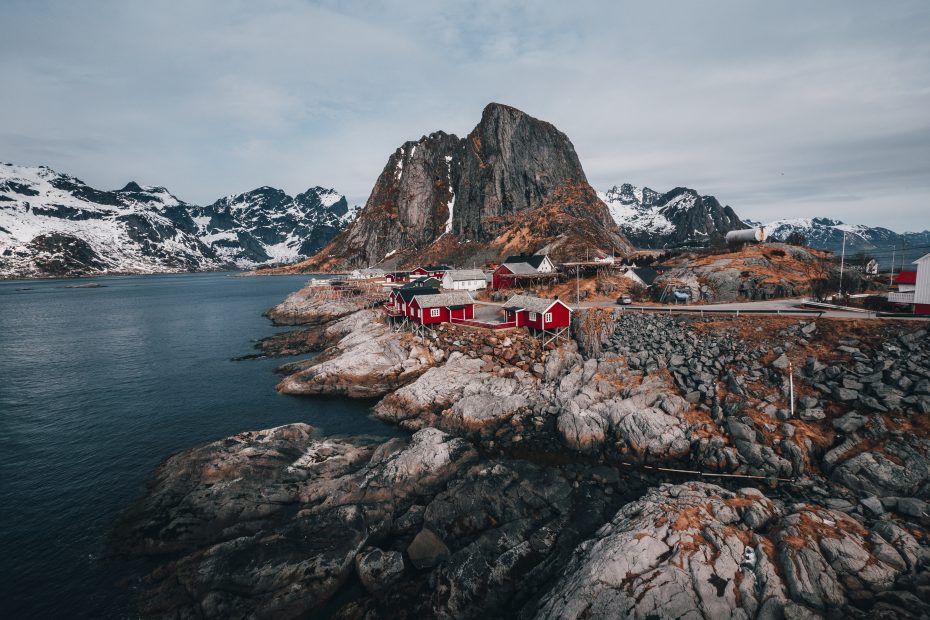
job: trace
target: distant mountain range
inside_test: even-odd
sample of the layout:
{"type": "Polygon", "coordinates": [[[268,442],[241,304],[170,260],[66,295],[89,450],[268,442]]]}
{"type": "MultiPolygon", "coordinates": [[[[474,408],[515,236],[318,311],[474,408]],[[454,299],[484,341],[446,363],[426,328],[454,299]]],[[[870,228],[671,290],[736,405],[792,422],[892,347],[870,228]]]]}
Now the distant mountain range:
{"type": "MultiPolygon", "coordinates": [[[[293,197],[278,189],[263,187],[201,206],[184,203],[163,187],[145,187],[133,182],[118,190],[98,190],[73,177],[46,168],[0,164],[0,278],[192,271],[286,265],[278,271],[294,273],[365,266],[404,267],[425,261],[461,265],[484,264],[514,253],[547,252],[557,261],[638,248],[653,249],[700,247],[721,242],[728,231],[760,225],[742,218],[714,197],[681,186],[664,193],[626,183],[598,194],[591,188],[569,138],[553,126],[506,105],[491,103],[484,110],[479,124],[463,139],[440,131],[403,144],[390,156],[365,205],[350,209],[344,196],[332,189],[314,187],[293,197]]],[[[803,234],[810,247],[839,252],[846,233],[847,255],[870,253],[887,269],[895,247],[897,268],[930,251],[930,231],[900,234],[884,228],[851,225],[825,218],[776,220],[765,225],[772,240],[785,240],[793,231],[803,234]]]]}
{"type": "Polygon", "coordinates": [[[727,232],[748,227],[729,206],[722,206],[714,196],[702,196],[692,189],[679,187],[665,193],[660,193],[648,188],[636,187],[630,184],[623,184],[598,195],[607,205],[611,215],[624,235],[637,247],[651,249],[690,247],[698,247],[723,240],[727,232]]]}
{"type": "MultiPolygon", "coordinates": [[[[930,230],[910,233],[898,233],[886,228],[846,224],[841,221],[827,218],[796,218],[771,221],[765,225],[769,238],[775,240],[785,240],[794,232],[804,235],[808,246],[833,252],[838,255],[842,251],[844,232],[846,237],[846,257],[853,257],[858,254],[866,254],[876,259],[883,268],[889,268],[893,256],[898,269],[903,265],[910,268],[910,262],[930,252],[930,230]]],[[[747,224],[758,227],[759,223],[747,220],[747,224]]]]}
{"type": "MultiPolygon", "coordinates": [[[[623,183],[597,195],[604,201],[622,233],[637,247],[652,249],[699,247],[721,241],[728,231],[763,225],[748,219],[742,220],[731,207],[721,205],[715,197],[701,195],[693,189],[679,187],[664,193],[623,183]]],[[[803,234],[809,247],[826,250],[839,254],[842,250],[844,233],[846,237],[846,253],[850,258],[862,253],[874,257],[883,268],[889,268],[893,257],[898,269],[930,251],[930,231],[910,233],[898,233],[886,228],[846,224],[838,220],[826,218],[796,218],[775,220],[764,224],[770,239],[774,241],[784,241],[793,233],[803,234]]]]}
{"type": "Polygon", "coordinates": [[[350,222],[355,212],[337,191],[316,186],[292,198],[279,189],[265,187],[220,199],[208,207],[184,203],[163,187],[147,187],[131,182],[121,189],[111,191],[94,189],[74,177],[47,168],[1,164],[0,169],[0,278],[88,275],[107,273],[150,273],[242,268],[296,261],[314,254],[350,222]]]}

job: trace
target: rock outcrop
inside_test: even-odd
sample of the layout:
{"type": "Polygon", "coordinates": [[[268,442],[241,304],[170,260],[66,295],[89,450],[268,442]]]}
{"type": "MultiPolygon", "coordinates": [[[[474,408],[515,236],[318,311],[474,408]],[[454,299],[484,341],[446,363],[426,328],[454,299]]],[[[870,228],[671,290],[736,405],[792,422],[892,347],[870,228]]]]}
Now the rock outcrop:
{"type": "MultiPolygon", "coordinates": [[[[650,491],[644,498],[625,506],[590,540],[580,545],[558,584],[544,596],[537,618],[604,618],[627,617],[696,618],[762,618],[834,616],[856,614],[855,605],[894,589],[896,580],[909,571],[908,558],[913,556],[912,538],[893,545],[880,534],[871,533],[845,514],[805,505],[786,507],[766,498],[754,488],[732,492],[703,482],[663,486],[650,491]]],[[[900,613],[919,615],[928,607],[919,601],[917,609],[897,609],[900,613]]]]}
{"type": "Polygon", "coordinates": [[[813,294],[812,286],[835,277],[838,269],[823,252],[806,248],[774,243],[747,246],[739,251],[700,255],[683,255],[672,261],[671,267],[655,280],[650,292],[655,298],[668,300],[672,291],[687,292],[693,301],[724,302],[798,297],[813,294]]]}
{"type": "MultiPolygon", "coordinates": [[[[386,325],[375,310],[360,313],[362,318],[351,322],[353,327],[324,355],[286,367],[289,374],[278,384],[278,391],[289,394],[311,394],[344,395],[357,398],[380,397],[411,382],[444,357],[444,352],[416,342],[411,333],[397,334],[386,325]]],[[[340,324],[346,327],[350,321],[344,319],[340,324]]],[[[352,315],[353,320],[360,315],[352,315]]]]}

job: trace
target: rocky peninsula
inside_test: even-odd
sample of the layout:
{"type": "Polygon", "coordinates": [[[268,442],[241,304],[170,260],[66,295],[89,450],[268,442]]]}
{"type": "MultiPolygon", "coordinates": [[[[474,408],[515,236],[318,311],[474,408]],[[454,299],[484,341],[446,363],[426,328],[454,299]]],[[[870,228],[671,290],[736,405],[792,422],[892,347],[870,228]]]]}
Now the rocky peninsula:
{"type": "Polygon", "coordinates": [[[296,293],[268,315],[303,327],[260,343],[263,354],[284,356],[319,350],[314,358],[282,365],[279,391],[296,394],[378,398],[371,414],[412,432],[405,440],[321,436],[305,423],[248,432],[175,454],[158,467],[145,494],[125,515],[113,534],[113,549],[125,556],[154,558],[159,566],[144,578],[139,611],[149,617],[524,618],[918,618],[930,615],[930,485],[930,340],[925,323],[760,316],[706,319],[692,316],[617,313],[611,309],[576,311],[570,342],[549,350],[522,329],[497,332],[445,324],[423,339],[391,328],[376,311],[348,303],[340,307],[296,293]]]}

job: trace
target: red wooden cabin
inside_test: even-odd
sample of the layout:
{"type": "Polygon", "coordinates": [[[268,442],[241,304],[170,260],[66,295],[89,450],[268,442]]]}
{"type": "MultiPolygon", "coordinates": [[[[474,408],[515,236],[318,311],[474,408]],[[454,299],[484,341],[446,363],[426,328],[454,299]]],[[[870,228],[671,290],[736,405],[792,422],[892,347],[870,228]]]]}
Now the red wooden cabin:
{"type": "Polygon", "coordinates": [[[410,303],[416,295],[425,295],[438,294],[440,289],[433,287],[418,287],[414,288],[399,288],[392,290],[385,304],[384,308],[387,313],[392,316],[410,316],[410,303]]]}
{"type": "Polygon", "coordinates": [[[441,280],[447,271],[448,271],[452,268],[447,265],[428,265],[424,266],[419,266],[410,272],[410,275],[414,277],[421,276],[434,277],[441,280]]]}
{"type": "Polygon", "coordinates": [[[427,325],[451,322],[455,320],[468,320],[474,318],[474,301],[467,292],[455,292],[453,293],[429,294],[416,295],[408,305],[408,315],[410,319],[423,325],[427,325]]]}
{"type": "Polygon", "coordinates": [[[513,288],[520,283],[531,283],[543,279],[548,279],[554,277],[555,268],[548,256],[542,255],[516,255],[507,257],[503,263],[493,271],[491,285],[492,289],[513,288]]]}
{"type": "Polygon", "coordinates": [[[546,331],[563,329],[570,326],[572,313],[572,309],[560,300],[534,297],[523,295],[515,295],[503,306],[507,316],[507,322],[514,322],[517,327],[530,327],[534,329],[546,331]]]}

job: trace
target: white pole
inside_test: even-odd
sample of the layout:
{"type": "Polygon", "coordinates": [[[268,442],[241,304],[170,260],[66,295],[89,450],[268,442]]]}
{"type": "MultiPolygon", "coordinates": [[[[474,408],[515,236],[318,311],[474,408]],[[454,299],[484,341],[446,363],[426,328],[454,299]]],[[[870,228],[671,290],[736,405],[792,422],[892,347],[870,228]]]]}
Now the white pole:
{"type": "Polygon", "coordinates": [[[789,379],[790,401],[790,406],[791,418],[794,418],[795,412],[794,394],[793,381],[793,368],[791,363],[789,360],[789,379]]]}
{"type": "Polygon", "coordinates": [[[846,237],[846,233],[844,230],[841,260],[840,280],[839,285],[839,293],[842,298],[843,292],[843,274],[844,270],[845,250],[846,237]]]}
{"type": "Polygon", "coordinates": [[[576,265],[576,305],[580,304],[580,290],[579,277],[580,267],[576,265]]]}
{"type": "Polygon", "coordinates": [[[891,273],[889,281],[889,286],[893,285],[895,265],[895,254],[896,246],[893,246],[893,251],[891,267],[891,273]]]}

